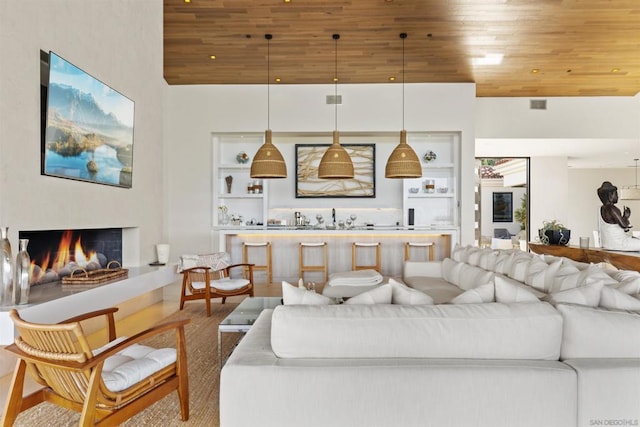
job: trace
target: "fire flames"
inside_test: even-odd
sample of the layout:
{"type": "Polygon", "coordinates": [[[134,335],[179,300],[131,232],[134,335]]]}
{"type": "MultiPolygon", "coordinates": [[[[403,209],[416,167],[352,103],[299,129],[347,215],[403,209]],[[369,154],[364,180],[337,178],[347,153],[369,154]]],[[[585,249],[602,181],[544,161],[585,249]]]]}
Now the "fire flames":
{"type": "Polygon", "coordinates": [[[75,242],[72,242],[73,236],[72,231],[68,230],[62,234],[55,257],[51,262],[52,253],[48,251],[39,264],[34,260],[31,261],[30,271],[31,283],[34,284],[59,280],[61,276],[69,275],[76,268],[80,267],[90,270],[100,268],[100,262],[98,258],[98,254],[94,251],[84,252],[79,236],[75,242]]]}

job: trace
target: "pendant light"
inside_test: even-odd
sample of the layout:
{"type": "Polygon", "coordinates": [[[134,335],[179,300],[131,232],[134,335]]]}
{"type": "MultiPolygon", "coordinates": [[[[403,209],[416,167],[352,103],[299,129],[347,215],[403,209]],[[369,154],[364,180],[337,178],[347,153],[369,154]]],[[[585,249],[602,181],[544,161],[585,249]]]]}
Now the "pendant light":
{"type": "Polygon", "coordinates": [[[335,109],[335,127],[333,133],[333,144],[327,149],[320,162],[318,168],[318,178],[325,179],[348,179],[354,177],[354,169],[353,164],[349,155],[344,148],[340,145],[338,128],[337,123],[337,84],[338,80],[337,65],[337,42],[340,37],[340,34],[333,34],[333,38],[335,42],[335,64],[334,85],[335,97],[334,101],[335,109]]]}
{"type": "Polygon", "coordinates": [[[623,187],[618,190],[620,200],[640,200],[640,189],[638,186],[638,158],[635,158],[635,185],[633,186],[623,187]]]}
{"type": "Polygon", "coordinates": [[[385,178],[420,178],[422,175],[422,166],[414,150],[407,144],[406,137],[406,131],[404,125],[404,112],[405,102],[404,98],[405,92],[405,63],[404,54],[405,56],[404,42],[407,36],[407,33],[401,33],[400,37],[402,40],[402,129],[400,133],[400,142],[392,152],[386,163],[385,174],[385,178]]]}
{"type": "Polygon", "coordinates": [[[287,178],[286,164],[282,155],[275,145],[272,142],[272,133],[269,127],[270,121],[270,60],[269,43],[272,38],[272,34],[264,34],[267,41],[267,129],[265,132],[265,142],[258,150],[255,155],[251,165],[250,174],[251,178],[269,179],[280,178],[287,178]]]}

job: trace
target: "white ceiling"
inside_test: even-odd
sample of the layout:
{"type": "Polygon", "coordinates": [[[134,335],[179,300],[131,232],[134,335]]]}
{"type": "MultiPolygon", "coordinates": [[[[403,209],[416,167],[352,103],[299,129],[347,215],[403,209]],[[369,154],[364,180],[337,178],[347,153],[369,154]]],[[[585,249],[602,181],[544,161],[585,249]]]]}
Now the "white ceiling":
{"type": "Polygon", "coordinates": [[[640,141],[633,139],[500,139],[478,138],[476,142],[475,152],[477,157],[529,157],[564,156],[568,157],[568,166],[574,168],[618,168],[631,167],[635,165],[634,158],[640,158],[640,141]]]}

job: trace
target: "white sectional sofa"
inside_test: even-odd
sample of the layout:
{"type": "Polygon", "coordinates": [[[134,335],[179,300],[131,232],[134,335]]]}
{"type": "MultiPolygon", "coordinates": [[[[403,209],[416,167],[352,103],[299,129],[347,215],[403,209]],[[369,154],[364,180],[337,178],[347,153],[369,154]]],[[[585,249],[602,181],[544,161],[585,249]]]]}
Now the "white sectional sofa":
{"type": "MultiPolygon", "coordinates": [[[[590,266],[574,266],[581,275],[555,281],[558,271],[571,277],[568,267],[561,271],[563,260],[544,260],[553,270],[540,269],[539,259],[531,258],[527,269],[521,261],[505,273],[473,265],[483,271],[455,266],[464,275],[453,278],[457,285],[442,278],[443,263],[407,264],[404,280],[430,295],[436,304],[404,305],[397,304],[287,305],[263,312],[221,370],[220,417],[222,427],[241,426],[537,426],[640,425],[640,313],[565,303],[551,299],[572,284],[598,289],[620,285],[591,285],[603,272],[590,266]],[[493,287],[492,301],[497,297],[525,301],[501,302],[468,302],[488,299],[489,292],[472,292],[493,287]],[[530,288],[552,302],[540,302],[530,288]],[[547,293],[526,283],[542,288],[549,286],[547,293]],[[498,289],[502,286],[511,290],[505,293],[498,289]],[[521,283],[513,277],[523,274],[521,283]],[[523,289],[527,295],[512,290],[523,289]]],[[[523,254],[509,253],[511,261],[523,254]]],[[[633,288],[627,281],[625,291],[633,288]]]]}

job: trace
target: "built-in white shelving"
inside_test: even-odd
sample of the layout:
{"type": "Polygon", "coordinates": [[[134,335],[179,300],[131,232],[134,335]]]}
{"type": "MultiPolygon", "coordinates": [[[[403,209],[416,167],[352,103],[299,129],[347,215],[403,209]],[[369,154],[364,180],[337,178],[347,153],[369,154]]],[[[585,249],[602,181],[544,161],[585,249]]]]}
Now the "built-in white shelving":
{"type": "Polygon", "coordinates": [[[414,220],[412,225],[421,226],[445,226],[458,227],[460,223],[459,204],[459,156],[460,134],[455,132],[449,133],[444,132],[440,133],[408,133],[408,142],[416,152],[423,163],[421,178],[403,180],[403,200],[404,226],[411,225],[409,219],[409,210],[413,209],[414,220]],[[427,162],[423,156],[430,151],[436,154],[436,158],[427,162]],[[428,190],[426,187],[427,183],[432,184],[434,188],[428,190]]]}

